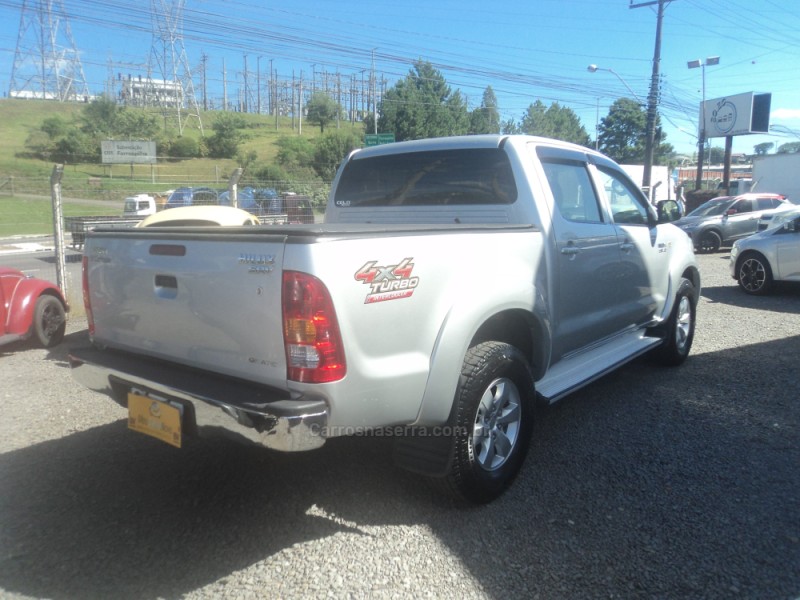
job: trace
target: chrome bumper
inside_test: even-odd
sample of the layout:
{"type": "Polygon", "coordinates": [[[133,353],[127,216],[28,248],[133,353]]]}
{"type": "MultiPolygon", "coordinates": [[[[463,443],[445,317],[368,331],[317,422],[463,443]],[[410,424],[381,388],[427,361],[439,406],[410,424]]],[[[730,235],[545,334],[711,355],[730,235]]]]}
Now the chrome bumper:
{"type": "Polygon", "coordinates": [[[74,379],[89,389],[107,395],[123,407],[127,407],[127,395],[132,389],[178,402],[184,407],[183,430],[185,434],[198,436],[223,435],[244,442],[288,452],[311,450],[322,446],[326,440],[321,434],[325,429],[328,419],[328,409],[325,401],[317,398],[290,398],[287,391],[273,389],[247,381],[219,376],[173,363],[145,358],[123,352],[86,347],[70,349],[69,360],[74,379]]]}

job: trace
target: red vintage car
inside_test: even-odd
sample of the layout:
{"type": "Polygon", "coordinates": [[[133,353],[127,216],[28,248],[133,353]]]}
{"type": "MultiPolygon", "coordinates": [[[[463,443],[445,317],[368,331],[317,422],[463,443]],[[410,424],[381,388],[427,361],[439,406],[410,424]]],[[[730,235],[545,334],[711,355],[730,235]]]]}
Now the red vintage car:
{"type": "Polygon", "coordinates": [[[69,308],[60,289],[51,282],[27,276],[19,270],[7,267],[0,267],[0,345],[35,337],[39,344],[45,347],[51,347],[61,342],[64,336],[66,325],[66,313],[69,308]]]}

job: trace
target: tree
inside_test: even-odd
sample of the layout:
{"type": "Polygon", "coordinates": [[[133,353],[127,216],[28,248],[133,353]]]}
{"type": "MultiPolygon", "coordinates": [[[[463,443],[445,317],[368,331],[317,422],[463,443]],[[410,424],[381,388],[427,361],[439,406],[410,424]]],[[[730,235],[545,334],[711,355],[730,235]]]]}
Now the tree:
{"type": "Polygon", "coordinates": [[[314,169],[320,178],[326,181],[331,181],[335,175],[337,167],[350,152],[361,145],[361,139],[352,132],[340,131],[334,131],[325,135],[318,141],[314,155],[314,169]]]}
{"type": "Polygon", "coordinates": [[[780,145],[777,150],[777,153],[781,154],[794,153],[800,152],[800,142],[789,142],[780,145]]]}
{"type": "Polygon", "coordinates": [[[286,171],[278,165],[266,165],[256,170],[251,174],[259,184],[271,187],[277,190],[283,190],[287,185],[290,178],[286,171]]]}
{"type": "Polygon", "coordinates": [[[169,156],[173,158],[180,159],[194,158],[200,155],[200,149],[198,141],[194,138],[186,136],[183,136],[174,141],[169,148],[169,156]]]}
{"type": "Polygon", "coordinates": [[[484,90],[481,106],[470,113],[470,134],[495,134],[501,131],[500,118],[497,106],[497,99],[490,85],[484,90]]]}
{"type": "Polygon", "coordinates": [[[510,118],[502,123],[501,131],[503,134],[512,135],[521,133],[520,126],[515,122],[513,118],[510,118]]]}
{"type": "Polygon", "coordinates": [[[214,133],[208,140],[208,147],[211,158],[232,158],[236,156],[240,144],[243,138],[242,130],[247,125],[242,116],[231,112],[220,112],[212,124],[214,133]]]}
{"type": "Polygon", "coordinates": [[[440,72],[428,62],[418,60],[405,78],[399,81],[383,95],[378,123],[380,131],[394,133],[397,141],[409,140],[452,135],[463,135],[469,132],[470,125],[469,114],[465,103],[459,91],[453,92],[440,72]]]}
{"type": "Polygon", "coordinates": [[[124,108],[117,110],[117,117],[113,125],[113,134],[117,137],[130,140],[148,140],[154,138],[158,133],[160,128],[157,120],[155,116],[141,111],[132,111],[124,108]]]}
{"type": "Polygon", "coordinates": [[[82,130],[89,135],[102,135],[111,136],[115,134],[118,114],[121,109],[113,100],[104,95],[85,106],[80,117],[82,130]]]}
{"type": "MultiPolygon", "coordinates": [[[[620,98],[611,105],[608,115],[602,119],[599,128],[598,142],[600,150],[619,163],[624,164],[644,164],[646,128],[646,113],[637,101],[629,98],[620,98]]],[[[673,154],[674,150],[670,144],[664,142],[665,136],[662,132],[660,125],[660,117],[656,118],[656,142],[653,155],[653,165],[661,164],[673,154]]]]}
{"type": "Polygon", "coordinates": [[[56,115],[45,119],[42,123],[40,130],[47,134],[50,139],[55,139],[66,134],[70,127],[60,116],[56,115]]]}
{"type": "Polygon", "coordinates": [[[278,149],[276,157],[277,162],[285,169],[292,170],[299,168],[308,167],[312,165],[314,160],[314,146],[311,141],[304,137],[294,136],[281,136],[276,142],[278,149]]]}
{"type": "Polygon", "coordinates": [[[520,132],[530,135],[538,135],[585,146],[589,145],[591,141],[579,118],[571,108],[563,107],[557,102],[553,102],[548,108],[540,99],[529,106],[522,118],[519,128],[520,132]]]}
{"type": "Polygon", "coordinates": [[[315,92],[309,100],[306,106],[307,110],[307,120],[320,126],[321,133],[324,133],[324,129],[326,125],[341,116],[341,107],[333,98],[322,92],[315,92]]]}
{"type": "Polygon", "coordinates": [[[773,142],[764,142],[758,144],[754,146],[754,150],[756,155],[764,155],[768,154],[771,149],[773,148],[774,144],[773,142]]]}
{"type": "Polygon", "coordinates": [[[523,117],[520,127],[522,133],[552,138],[574,143],[585,146],[589,146],[591,139],[573,110],[567,107],[562,107],[558,102],[554,102],[547,108],[542,101],[537,99],[535,103],[531,104],[523,117]]]}
{"type": "Polygon", "coordinates": [[[709,155],[708,164],[714,165],[714,164],[718,165],[724,163],[725,152],[724,148],[720,147],[711,147],[709,150],[709,155]]]}

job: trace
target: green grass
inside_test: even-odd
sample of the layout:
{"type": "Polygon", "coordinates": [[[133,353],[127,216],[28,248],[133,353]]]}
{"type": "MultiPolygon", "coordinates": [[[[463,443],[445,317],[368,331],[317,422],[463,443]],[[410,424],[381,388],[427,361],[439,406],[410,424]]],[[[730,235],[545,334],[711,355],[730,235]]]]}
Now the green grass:
{"type": "MultiPolygon", "coordinates": [[[[52,233],[52,212],[50,204],[50,180],[54,163],[24,157],[25,143],[31,133],[39,129],[44,119],[57,115],[69,123],[79,117],[84,105],[43,101],[0,98],[0,185],[0,236],[52,233]]],[[[178,161],[162,160],[156,165],[135,165],[65,164],[62,181],[65,215],[120,214],[124,198],[137,193],[162,193],[180,186],[207,186],[225,189],[231,172],[239,165],[233,160],[204,158],[178,161]],[[78,200],[104,200],[103,204],[75,202],[78,200]]],[[[297,120],[293,130],[291,117],[281,117],[276,131],[274,115],[241,114],[246,122],[245,138],[239,150],[246,155],[255,151],[256,159],[250,170],[274,163],[277,152],[277,141],[280,137],[299,135],[297,120]]],[[[319,128],[303,121],[302,136],[312,140],[320,136],[319,128]]],[[[205,136],[211,135],[215,112],[202,113],[205,136]]],[[[195,119],[189,119],[184,129],[184,135],[197,137],[201,135],[195,119]]],[[[360,133],[363,125],[342,121],[342,129],[352,128],[360,133]]],[[[175,123],[169,119],[167,126],[171,136],[177,137],[175,123]]]]}
{"type": "MultiPolygon", "coordinates": [[[[48,198],[4,197],[0,197],[0,237],[22,235],[53,234],[53,220],[52,201],[48,198]]],[[[70,201],[62,203],[64,216],[115,215],[122,214],[122,205],[110,204],[105,206],[94,203],[85,203],[70,201]]]]}

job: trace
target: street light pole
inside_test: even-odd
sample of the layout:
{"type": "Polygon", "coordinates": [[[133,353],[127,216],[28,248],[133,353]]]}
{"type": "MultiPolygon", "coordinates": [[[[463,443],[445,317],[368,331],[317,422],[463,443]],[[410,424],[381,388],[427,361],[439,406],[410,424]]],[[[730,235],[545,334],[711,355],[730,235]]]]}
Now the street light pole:
{"type": "Polygon", "coordinates": [[[706,120],[705,105],[706,97],[705,74],[705,67],[719,64],[719,56],[705,58],[705,61],[697,60],[692,60],[687,63],[688,68],[692,69],[700,67],[702,75],[702,96],[700,116],[700,121],[698,129],[698,155],[695,187],[696,191],[702,188],[702,176],[704,160],[704,151],[706,139],[706,120]]]}
{"type": "Polygon", "coordinates": [[[600,70],[609,72],[616,76],[619,80],[626,88],[630,92],[634,98],[640,105],[644,103],[641,100],[638,96],[628,84],[617,72],[610,68],[599,67],[594,64],[590,64],[587,68],[588,71],[592,73],[596,72],[600,70]]]}

